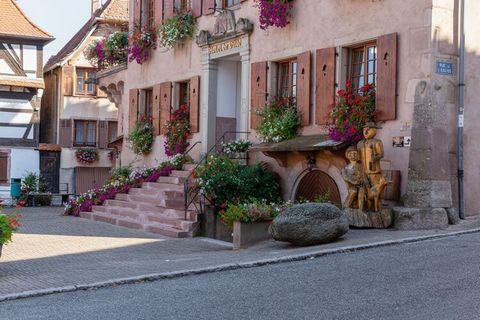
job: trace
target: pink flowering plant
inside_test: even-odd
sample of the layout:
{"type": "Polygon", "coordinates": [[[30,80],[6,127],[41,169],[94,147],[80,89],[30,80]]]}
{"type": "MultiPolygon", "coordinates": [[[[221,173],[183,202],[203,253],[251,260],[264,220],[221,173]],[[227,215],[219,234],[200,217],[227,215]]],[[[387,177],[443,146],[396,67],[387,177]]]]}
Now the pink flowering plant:
{"type": "Polygon", "coordinates": [[[80,148],[76,150],[75,155],[77,159],[80,163],[86,164],[90,164],[98,160],[98,150],[95,148],[80,148]]]}
{"type": "Polygon", "coordinates": [[[128,36],[127,32],[118,31],[108,35],[99,40],[93,42],[85,49],[84,54],[86,58],[92,65],[97,67],[97,69],[101,70],[109,68],[126,62],[128,54],[128,36]]]}
{"type": "Polygon", "coordinates": [[[164,143],[165,153],[168,157],[185,153],[189,145],[188,138],[190,133],[189,116],[189,109],[187,105],[182,105],[172,113],[170,119],[165,126],[166,130],[166,138],[164,143]]]}
{"type": "Polygon", "coordinates": [[[271,27],[275,27],[282,28],[286,27],[289,23],[290,11],[293,7],[293,0],[257,0],[259,9],[259,22],[261,30],[265,30],[271,27]]]}
{"type": "Polygon", "coordinates": [[[129,44],[128,53],[128,61],[131,62],[135,61],[138,64],[142,64],[150,58],[150,49],[156,49],[157,43],[157,31],[153,28],[141,28],[136,26],[133,31],[130,35],[128,40],[129,44]]]}
{"type": "Polygon", "coordinates": [[[331,114],[333,123],[329,128],[328,134],[331,139],[335,141],[349,142],[353,144],[363,139],[363,127],[368,122],[375,122],[376,118],[375,103],[375,89],[373,85],[368,84],[362,87],[357,91],[354,90],[350,81],[346,82],[346,89],[337,91],[337,100],[332,110],[331,114]]]}

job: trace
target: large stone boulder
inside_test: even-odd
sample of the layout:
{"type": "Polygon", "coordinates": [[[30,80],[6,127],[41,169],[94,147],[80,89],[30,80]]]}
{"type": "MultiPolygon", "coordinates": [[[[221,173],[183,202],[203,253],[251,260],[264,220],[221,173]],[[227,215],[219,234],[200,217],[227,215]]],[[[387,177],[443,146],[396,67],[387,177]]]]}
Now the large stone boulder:
{"type": "Polygon", "coordinates": [[[303,246],[319,244],[331,242],[348,232],[349,229],[347,217],[343,211],[333,205],[324,203],[308,203],[306,204],[299,204],[287,209],[280,215],[274,219],[270,227],[270,233],[275,240],[291,243],[295,245],[303,246]]]}

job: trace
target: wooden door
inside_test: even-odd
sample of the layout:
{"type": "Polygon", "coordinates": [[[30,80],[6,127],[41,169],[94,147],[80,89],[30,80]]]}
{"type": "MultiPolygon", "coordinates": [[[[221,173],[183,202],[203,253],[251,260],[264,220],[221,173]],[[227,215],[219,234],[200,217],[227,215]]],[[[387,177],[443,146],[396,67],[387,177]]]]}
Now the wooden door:
{"type": "Polygon", "coordinates": [[[60,158],[60,152],[56,152],[40,151],[40,172],[41,176],[45,179],[47,190],[46,191],[54,193],[59,193],[59,180],[60,158]]]}

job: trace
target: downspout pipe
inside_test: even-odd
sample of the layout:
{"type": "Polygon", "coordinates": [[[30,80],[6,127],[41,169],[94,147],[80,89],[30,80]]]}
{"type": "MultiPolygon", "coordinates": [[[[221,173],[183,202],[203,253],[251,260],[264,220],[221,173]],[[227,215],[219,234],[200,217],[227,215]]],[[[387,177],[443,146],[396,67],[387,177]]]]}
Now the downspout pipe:
{"type": "Polygon", "coordinates": [[[465,23],[465,0],[459,0],[460,7],[459,10],[459,26],[460,30],[459,39],[459,78],[458,82],[459,90],[458,99],[457,144],[457,161],[458,169],[457,167],[458,187],[458,203],[459,215],[461,219],[465,219],[465,210],[464,187],[464,106],[465,84],[465,29],[464,31],[465,23]]]}

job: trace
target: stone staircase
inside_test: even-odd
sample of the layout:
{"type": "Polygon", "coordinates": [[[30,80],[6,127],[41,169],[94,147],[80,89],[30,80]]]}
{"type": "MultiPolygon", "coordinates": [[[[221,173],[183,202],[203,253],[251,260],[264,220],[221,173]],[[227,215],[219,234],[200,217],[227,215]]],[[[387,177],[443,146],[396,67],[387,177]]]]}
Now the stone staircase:
{"type": "Polygon", "coordinates": [[[170,176],[166,177],[161,177],[155,182],[143,183],[140,188],[131,188],[128,194],[117,194],[114,200],[107,200],[103,206],[93,206],[92,212],[81,212],[80,216],[91,220],[103,222],[134,229],[138,229],[166,236],[178,238],[192,237],[199,226],[198,217],[193,205],[188,212],[185,220],[184,199],[184,182],[193,169],[195,165],[185,165],[183,170],[174,170],[170,176]]]}

